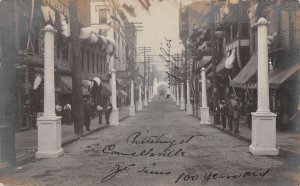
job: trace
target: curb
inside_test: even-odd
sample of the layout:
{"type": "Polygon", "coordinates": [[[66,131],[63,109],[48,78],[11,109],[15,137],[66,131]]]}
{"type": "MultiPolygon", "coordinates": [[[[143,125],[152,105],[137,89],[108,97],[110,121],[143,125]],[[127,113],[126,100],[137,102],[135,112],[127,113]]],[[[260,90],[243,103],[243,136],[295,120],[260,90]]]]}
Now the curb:
{"type": "MultiPolygon", "coordinates": [[[[4,166],[0,168],[0,175],[8,173],[14,169],[15,168],[19,166],[30,162],[38,161],[40,160],[35,158],[35,154],[36,150],[33,152],[31,152],[26,155],[23,156],[18,159],[17,160],[16,165],[13,167],[5,163],[5,165],[4,166]]],[[[104,129],[110,126],[108,125],[104,125],[97,128],[87,132],[80,136],[75,135],[75,136],[68,138],[62,142],[62,147],[64,147],[78,140],[83,137],[85,137],[104,129]]],[[[118,120],[121,122],[130,117],[131,116],[126,116],[118,120]]]]}

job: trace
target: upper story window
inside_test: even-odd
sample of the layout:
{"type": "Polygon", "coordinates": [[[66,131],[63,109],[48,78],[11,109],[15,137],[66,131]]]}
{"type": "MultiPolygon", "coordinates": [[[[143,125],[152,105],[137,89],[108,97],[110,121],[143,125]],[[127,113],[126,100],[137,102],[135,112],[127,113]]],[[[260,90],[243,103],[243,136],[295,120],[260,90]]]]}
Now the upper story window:
{"type": "Polygon", "coordinates": [[[99,14],[99,24],[106,24],[107,22],[107,9],[100,9],[98,10],[99,14]]]}

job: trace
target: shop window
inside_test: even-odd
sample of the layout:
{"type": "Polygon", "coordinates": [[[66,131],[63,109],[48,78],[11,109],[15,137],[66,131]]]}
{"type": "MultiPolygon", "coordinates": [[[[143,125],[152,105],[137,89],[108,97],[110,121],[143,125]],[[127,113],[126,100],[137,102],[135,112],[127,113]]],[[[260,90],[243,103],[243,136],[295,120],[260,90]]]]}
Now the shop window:
{"type": "Polygon", "coordinates": [[[107,22],[107,10],[105,9],[100,9],[98,10],[99,14],[99,24],[106,24],[107,22]]]}

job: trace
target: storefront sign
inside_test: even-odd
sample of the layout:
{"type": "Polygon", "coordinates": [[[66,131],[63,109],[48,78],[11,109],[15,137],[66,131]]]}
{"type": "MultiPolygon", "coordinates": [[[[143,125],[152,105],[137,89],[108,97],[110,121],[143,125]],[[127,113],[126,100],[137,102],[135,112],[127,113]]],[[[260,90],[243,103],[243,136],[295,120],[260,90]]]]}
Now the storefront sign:
{"type": "Polygon", "coordinates": [[[45,4],[46,4],[52,8],[56,10],[64,15],[69,17],[70,13],[69,15],[69,7],[70,1],[68,0],[45,0],[41,1],[45,4]]]}

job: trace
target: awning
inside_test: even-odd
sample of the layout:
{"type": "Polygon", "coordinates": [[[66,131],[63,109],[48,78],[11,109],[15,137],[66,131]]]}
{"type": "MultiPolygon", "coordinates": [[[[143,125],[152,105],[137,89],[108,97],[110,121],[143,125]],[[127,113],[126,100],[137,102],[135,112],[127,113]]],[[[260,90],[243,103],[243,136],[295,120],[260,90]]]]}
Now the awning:
{"type": "MultiPolygon", "coordinates": [[[[72,77],[70,76],[60,76],[61,88],[61,92],[64,94],[71,94],[72,92],[72,77]]],[[[83,95],[89,95],[90,93],[86,87],[82,86],[82,91],[83,95]]]]}
{"type": "Polygon", "coordinates": [[[233,64],[235,59],[236,54],[235,56],[235,49],[232,49],[230,54],[229,57],[226,58],[225,64],[225,68],[229,69],[233,68],[233,64]]]}
{"type": "Polygon", "coordinates": [[[204,66],[210,62],[212,58],[212,56],[203,56],[199,63],[197,67],[200,68],[204,67],[204,66]]]}
{"type": "Polygon", "coordinates": [[[230,82],[230,86],[242,88],[246,88],[247,86],[247,84],[246,84],[251,77],[256,74],[257,70],[257,53],[254,53],[251,57],[249,61],[236,77],[231,81],[230,82]]]}
{"type": "Polygon", "coordinates": [[[294,74],[300,70],[300,62],[299,64],[295,64],[289,67],[288,68],[275,70],[269,74],[269,80],[270,88],[274,88],[275,89],[277,88],[290,77],[294,74]]]}
{"type": "Polygon", "coordinates": [[[216,70],[217,74],[218,73],[222,70],[225,69],[225,62],[227,58],[226,56],[222,58],[221,62],[217,65],[216,70]]]}
{"type": "Polygon", "coordinates": [[[108,97],[112,95],[111,90],[111,85],[110,87],[109,83],[105,82],[102,83],[101,95],[104,96],[108,97]]]}
{"type": "Polygon", "coordinates": [[[122,89],[118,89],[117,93],[117,97],[127,97],[128,94],[122,89]]]}

